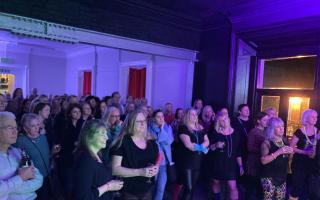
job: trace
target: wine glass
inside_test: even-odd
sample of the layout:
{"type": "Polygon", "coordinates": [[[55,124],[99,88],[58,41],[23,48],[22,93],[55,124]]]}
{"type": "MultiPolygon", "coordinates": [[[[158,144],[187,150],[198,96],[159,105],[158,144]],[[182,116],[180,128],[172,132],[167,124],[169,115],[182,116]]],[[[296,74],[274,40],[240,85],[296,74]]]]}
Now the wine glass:
{"type": "Polygon", "coordinates": [[[220,152],[224,152],[225,142],[222,142],[222,147],[220,148],[220,152]]]}
{"type": "MultiPolygon", "coordinates": [[[[152,177],[149,177],[147,181],[146,182],[146,183],[151,184],[152,182],[152,177]]],[[[151,163],[148,163],[148,167],[153,166],[155,165],[151,163]]]]}
{"type": "MultiPolygon", "coordinates": [[[[118,190],[113,193],[113,197],[117,198],[121,197],[121,195],[120,190],[118,190]]],[[[116,177],[115,175],[114,180],[123,181],[121,177],[117,176],[116,177]]]]}

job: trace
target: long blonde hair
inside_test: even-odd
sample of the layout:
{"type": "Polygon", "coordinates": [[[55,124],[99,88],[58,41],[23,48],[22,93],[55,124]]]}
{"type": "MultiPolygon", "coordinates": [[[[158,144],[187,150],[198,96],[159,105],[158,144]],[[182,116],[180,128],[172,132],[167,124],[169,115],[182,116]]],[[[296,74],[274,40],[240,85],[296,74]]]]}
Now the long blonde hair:
{"type": "Polygon", "coordinates": [[[186,127],[190,130],[192,130],[191,127],[191,123],[192,123],[190,119],[191,112],[195,112],[196,114],[196,119],[195,124],[194,124],[197,129],[201,126],[199,125],[198,121],[198,117],[196,109],[192,108],[191,108],[187,110],[184,116],[183,122],[186,127]]]}

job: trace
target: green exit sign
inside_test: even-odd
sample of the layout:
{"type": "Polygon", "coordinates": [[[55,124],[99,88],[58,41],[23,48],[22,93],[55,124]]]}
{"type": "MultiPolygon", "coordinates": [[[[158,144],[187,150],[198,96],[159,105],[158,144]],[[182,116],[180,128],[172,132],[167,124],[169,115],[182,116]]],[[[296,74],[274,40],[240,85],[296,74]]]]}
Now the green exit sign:
{"type": "Polygon", "coordinates": [[[10,64],[12,64],[14,61],[14,59],[5,57],[2,57],[1,59],[1,63],[10,64]]]}

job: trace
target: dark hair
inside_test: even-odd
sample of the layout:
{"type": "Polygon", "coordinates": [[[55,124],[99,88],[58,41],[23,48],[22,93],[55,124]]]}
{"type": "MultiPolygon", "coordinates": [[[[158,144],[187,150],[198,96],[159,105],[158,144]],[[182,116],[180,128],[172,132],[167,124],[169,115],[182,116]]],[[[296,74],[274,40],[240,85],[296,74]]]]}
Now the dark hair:
{"type": "Polygon", "coordinates": [[[181,108],[177,108],[175,114],[175,119],[179,118],[178,117],[178,114],[180,110],[185,111],[181,108]]]}
{"type": "Polygon", "coordinates": [[[240,104],[238,107],[238,111],[240,111],[245,107],[249,107],[248,104],[240,104]]]}
{"type": "Polygon", "coordinates": [[[45,108],[45,106],[49,106],[49,107],[51,106],[47,103],[43,103],[41,102],[37,104],[34,109],[33,112],[34,113],[38,115],[41,110],[45,108]]]}
{"type": "Polygon", "coordinates": [[[116,91],[112,93],[111,97],[113,97],[118,94],[120,95],[121,94],[117,91],[116,91]]]}
{"type": "Polygon", "coordinates": [[[162,113],[164,112],[160,109],[156,109],[153,113],[152,117],[155,118],[158,113],[162,112],[162,113]]]}
{"type": "Polygon", "coordinates": [[[21,90],[22,95],[23,95],[23,91],[22,88],[16,88],[13,93],[12,99],[13,98],[14,99],[16,97],[18,90],[21,90]]]}
{"type": "Polygon", "coordinates": [[[71,112],[74,108],[78,108],[82,114],[82,106],[81,108],[80,104],[76,103],[73,103],[69,105],[67,109],[66,115],[66,119],[69,119],[71,112]]]}
{"type": "Polygon", "coordinates": [[[258,112],[256,116],[255,123],[256,125],[258,122],[258,120],[260,120],[266,116],[269,115],[265,112],[258,112]]]}

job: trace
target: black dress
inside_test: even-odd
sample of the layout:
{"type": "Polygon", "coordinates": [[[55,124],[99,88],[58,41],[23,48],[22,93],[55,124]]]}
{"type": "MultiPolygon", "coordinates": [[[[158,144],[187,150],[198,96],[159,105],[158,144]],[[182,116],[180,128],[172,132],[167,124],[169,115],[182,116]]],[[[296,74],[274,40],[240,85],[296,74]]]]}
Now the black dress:
{"type": "MultiPolygon", "coordinates": [[[[112,147],[111,152],[111,156],[115,155],[116,156],[122,156],[122,162],[120,166],[133,169],[144,168],[150,166],[151,164],[155,164],[159,151],[156,142],[153,140],[148,140],[146,149],[141,149],[137,147],[130,135],[125,135],[123,139],[120,147],[118,149],[118,144],[112,147]]],[[[154,184],[154,178],[150,179],[153,181],[149,184],[149,178],[140,176],[130,177],[124,178],[124,183],[123,192],[135,195],[139,195],[147,193],[151,191],[154,184]]]]}
{"type": "Polygon", "coordinates": [[[238,174],[239,169],[236,158],[241,156],[240,149],[240,140],[239,133],[235,130],[232,134],[228,135],[223,135],[219,133],[215,132],[212,134],[210,143],[213,144],[217,142],[224,142],[225,144],[224,148],[222,149],[217,149],[209,154],[213,157],[211,157],[211,161],[213,166],[212,173],[212,177],[213,179],[222,180],[235,180],[239,173],[238,174]]]}
{"type": "MultiPolygon", "coordinates": [[[[178,159],[179,165],[178,163],[179,168],[184,169],[192,169],[199,170],[201,166],[201,162],[203,154],[203,153],[198,152],[189,150],[190,149],[186,148],[182,141],[179,139],[178,148],[180,149],[179,153],[179,157],[181,158],[178,159]]],[[[191,143],[200,144],[204,143],[204,138],[206,134],[206,132],[202,130],[192,132],[184,125],[183,125],[179,127],[179,130],[178,135],[184,134],[189,136],[190,138],[191,143]]]]}
{"type": "MultiPolygon", "coordinates": [[[[268,164],[262,165],[261,176],[263,178],[272,178],[274,182],[275,183],[279,185],[284,183],[286,181],[288,165],[289,157],[288,155],[282,154],[284,155],[280,155],[275,159],[269,163],[268,164]]],[[[276,146],[273,141],[269,141],[270,147],[268,155],[272,155],[271,154],[276,152],[277,150],[281,148],[281,147],[276,146]]]]}
{"type": "Polygon", "coordinates": [[[103,195],[99,197],[98,187],[102,186],[108,182],[112,179],[112,171],[109,165],[105,162],[101,163],[94,159],[87,151],[83,151],[77,156],[74,167],[74,195],[76,200],[112,200],[112,192],[107,192],[103,194],[103,195]]]}

